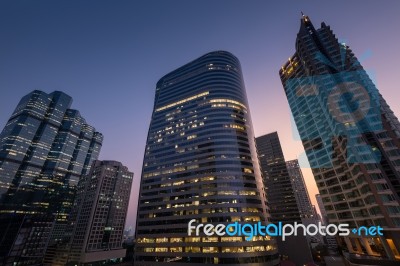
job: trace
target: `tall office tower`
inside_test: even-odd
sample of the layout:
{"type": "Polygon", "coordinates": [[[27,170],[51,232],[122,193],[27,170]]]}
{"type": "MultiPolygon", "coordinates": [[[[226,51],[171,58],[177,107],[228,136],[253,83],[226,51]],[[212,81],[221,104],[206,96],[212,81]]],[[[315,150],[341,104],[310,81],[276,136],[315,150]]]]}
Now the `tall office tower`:
{"type": "MultiPolygon", "coordinates": [[[[320,194],[317,194],[315,195],[317,202],[321,215],[321,220],[322,224],[326,225],[330,222],[328,220],[326,211],[322,201],[322,198],[320,194]]],[[[336,240],[336,236],[333,236],[327,235],[325,236],[324,237],[325,241],[329,248],[330,247],[332,249],[337,249],[338,245],[336,240]]]]}
{"type": "MultiPolygon", "coordinates": [[[[304,225],[308,225],[313,224],[317,225],[319,221],[315,208],[311,203],[310,199],[302,172],[299,163],[297,159],[294,160],[286,161],[286,164],[291,182],[294,193],[296,199],[297,205],[299,209],[301,220],[304,225]]],[[[322,242],[322,237],[319,233],[314,236],[307,236],[307,239],[311,242],[322,242]]]]}
{"type": "Polygon", "coordinates": [[[99,263],[125,257],[126,250],[122,248],[123,236],[131,189],[133,174],[124,166],[120,162],[112,161],[95,161],[88,175],[84,176],[79,182],[76,197],[71,215],[71,220],[73,223],[73,228],[70,240],[68,256],[68,263],[72,265],[78,264],[83,265],[90,263],[99,263]]]}
{"type": "Polygon", "coordinates": [[[228,52],[218,51],[206,54],[161,78],[157,83],[154,107],[146,145],[141,182],[137,219],[136,238],[135,265],[169,265],[173,262],[177,265],[223,264],[228,265],[275,265],[279,263],[275,241],[269,237],[255,237],[250,241],[246,241],[243,236],[207,236],[203,234],[196,236],[194,231],[188,236],[188,222],[193,219],[198,223],[205,223],[258,222],[265,223],[268,217],[264,189],[255,148],[254,138],[240,64],[237,58],[228,52]]]}
{"type": "Polygon", "coordinates": [[[321,216],[321,221],[322,219],[323,224],[327,224],[328,222],[327,218],[327,214],[325,208],[323,204],[321,195],[319,194],[317,194],[315,195],[316,199],[320,212],[321,216]]]}
{"type": "Polygon", "coordinates": [[[330,223],[348,223],[352,229],[362,226],[382,226],[384,229],[382,237],[353,234],[341,239],[340,245],[351,253],[362,254],[351,259],[361,258],[363,254],[392,260],[400,259],[400,134],[400,124],[351,50],[347,45],[338,41],[329,26],[322,22],[320,29],[315,29],[309,18],[303,15],[299,32],[296,39],[296,52],[282,68],[279,72],[292,113],[315,178],[330,223]]]}
{"type": "MultiPolygon", "coordinates": [[[[284,157],[277,131],[256,138],[256,144],[261,168],[264,178],[267,198],[269,206],[271,218],[271,222],[276,223],[282,222],[284,224],[302,223],[301,214],[296,199],[294,191],[284,157]]],[[[308,238],[302,235],[289,237],[284,241],[277,237],[277,243],[279,252],[284,260],[290,260],[296,265],[304,265],[313,261],[311,252],[308,243],[308,238]]]]}
{"type": "Polygon", "coordinates": [[[51,237],[55,238],[63,229],[72,206],[76,186],[82,174],[87,174],[91,164],[98,156],[102,143],[102,135],[91,126],[86,123],[77,110],[69,109],[72,102],[71,97],[58,91],[49,94],[36,90],[22,98],[0,135],[0,225],[2,229],[0,233],[0,258],[3,264],[14,263],[35,263],[42,258],[51,237]]]}
{"type": "Polygon", "coordinates": [[[291,160],[286,162],[286,164],[293,189],[296,200],[302,220],[304,221],[305,218],[314,218],[315,215],[313,207],[311,203],[305,182],[304,177],[301,171],[298,160],[291,160]]]}
{"type": "Polygon", "coordinates": [[[300,212],[298,207],[288,171],[281,146],[278,134],[277,132],[273,132],[256,138],[257,149],[261,167],[264,177],[267,190],[267,196],[271,218],[271,222],[276,223],[280,222],[287,223],[301,222],[300,212]]]}

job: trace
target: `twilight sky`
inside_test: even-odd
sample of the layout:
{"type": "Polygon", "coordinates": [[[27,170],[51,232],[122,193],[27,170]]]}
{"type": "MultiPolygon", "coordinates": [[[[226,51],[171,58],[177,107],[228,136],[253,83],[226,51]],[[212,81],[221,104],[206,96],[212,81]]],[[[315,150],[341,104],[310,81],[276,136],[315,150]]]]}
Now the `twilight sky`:
{"type": "MultiPolygon", "coordinates": [[[[398,77],[400,73],[400,30],[400,1],[395,1],[284,1],[214,1],[210,0],[196,1],[127,1],[123,0],[107,1],[1,0],[0,5],[0,127],[1,130],[21,97],[35,89],[51,92],[59,89],[74,98],[72,108],[79,110],[88,123],[104,134],[104,141],[100,159],[120,160],[135,174],[127,222],[127,226],[134,225],[136,213],[137,196],[147,132],[150,121],[156,82],[164,75],[182,65],[210,51],[217,50],[227,50],[236,55],[241,62],[256,136],[278,130],[286,160],[297,158],[303,151],[301,143],[293,135],[288,104],[278,74],[279,67],[294,53],[294,44],[300,21],[300,10],[309,15],[316,28],[323,21],[330,25],[338,38],[350,46],[365,68],[373,71],[378,88],[397,116],[400,116],[398,77]]],[[[310,169],[303,169],[312,201],[316,204],[314,195],[318,192],[310,169]]]]}

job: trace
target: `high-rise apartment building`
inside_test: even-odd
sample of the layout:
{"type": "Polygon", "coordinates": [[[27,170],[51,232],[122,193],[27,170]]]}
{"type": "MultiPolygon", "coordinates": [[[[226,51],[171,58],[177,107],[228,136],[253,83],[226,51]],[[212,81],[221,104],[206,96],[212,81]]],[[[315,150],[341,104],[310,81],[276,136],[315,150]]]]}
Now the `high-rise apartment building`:
{"type": "Polygon", "coordinates": [[[339,42],[328,25],[322,23],[320,29],[315,29],[309,17],[302,15],[301,24],[296,40],[296,52],[282,67],[279,72],[292,113],[310,164],[330,223],[348,223],[352,229],[364,226],[380,226],[384,227],[383,236],[360,235],[355,234],[342,238],[340,245],[350,253],[357,253],[356,259],[363,255],[371,255],[367,258],[377,257],[391,260],[400,259],[400,125],[397,119],[349,47],[344,43],[339,42]]]}
{"type": "Polygon", "coordinates": [[[73,225],[67,252],[69,264],[75,264],[83,265],[91,263],[98,263],[125,257],[126,250],[122,248],[124,230],[129,201],[133,175],[128,169],[119,162],[113,161],[95,161],[88,175],[82,177],[78,184],[77,193],[70,219],[73,225]]]}
{"type": "Polygon", "coordinates": [[[299,208],[296,201],[295,194],[293,189],[281,146],[278,134],[277,132],[273,132],[256,138],[257,149],[261,167],[264,177],[267,193],[266,191],[271,217],[271,222],[276,223],[280,222],[287,223],[301,222],[301,218],[299,208]]]}
{"type": "Polygon", "coordinates": [[[293,189],[300,215],[300,216],[304,222],[304,218],[314,218],[315,214],[314,209],[311,203],[305,182],[299,163],[297,159],[291,160],[286,162],[288,172],[293,189]]]}
{"type": "Polygon", "coordinates": [[[57,91],[49,94],[36,90],[21,99],[0,135],[0,225],[3,229],[0,234],[0,257],[3,264],[14,263],[36,263],[43,256],[49,242],[54,241],[65,229],[66,222],[73,202],[76,186],[82,174],[87,174],[93,161],[98,157],[102,143],[103,136],[91,126],[86,123],[77,110],[70,109],[72,98],[64,93],[57,91]]]}
{"type": "Polygon", "coordinates": [[[206,54],[161,78],[157,83],[154,107],[148,135],[144,159],[138,208],[136,236],[135,265],[169,265],[173,262],[177,265],[223,264],[228,265],[275,265],[279,263],[275,241],[268,236],[257,236],[247,242],[243,236],[213,236],[188,234],[188,222],[193,219],[198,223],[228,224],[234,222],[267,222],[268,216],[262,178],[259,168],[248,104],[239,60],[229,52],[217,51],[206,54]]]}

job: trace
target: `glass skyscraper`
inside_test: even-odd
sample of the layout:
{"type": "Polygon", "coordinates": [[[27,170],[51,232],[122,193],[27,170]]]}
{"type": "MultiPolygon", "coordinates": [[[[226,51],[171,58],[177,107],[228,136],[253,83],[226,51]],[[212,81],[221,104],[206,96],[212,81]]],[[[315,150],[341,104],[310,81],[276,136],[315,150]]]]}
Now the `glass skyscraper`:
{"type": "Polygon", "coordinates": [[[268,218],[264,189],[255,148],[254,138],[246,94],[240,64],[237,58],[228,52],[216,51],[204,55],[161,78],[157,83],[154,106],[145,152],[138,208],[136,235],[135,265],[189,265],[212,264],[275,265],[279,263],[275,241],[269,237],[255,237],[247,242],[243,236],[224,236],[188,235],[188,222],[193,219],[198,223],[263,222],[267,222],[268,218]]]}
{"type": "Polygon", "coordinates": [[[57,239],[57,235],[63,233],[70,210],[73,202],[76,186],[82,174],[87,174],[93,161],[98,157],[103,139],[102,134],[86,123],[77,110],[70,109],[72,98],[64,93],[58,91],[48,94],[41,91],[35,90],[22,98],[7,123],[0,135],[0,224],[2,228],[0,236],[0,256],[5,264],[13,262],[18,263],[34,263],[40,260],[44,253],[48,244],[57,239]]]}
{"type": "Polygon", "coordinates": [[[303,14],[301,24],[296,40],[296,52],[282,67],[279,72],[290,107],[317,184],[329,223],[349,223],[351,228],[358,228],[362,226],[380,226],[384,227],[383,236],[377,236],[352,234],[348,237],[341,238],[339,242],[343,249],[349,252],[349,260],[356,260],[361,257],[370,259],[375,258],[394,260],[400,258],[400,128],[399,122],[349,47],[344,42],[339,42],[329,26],[322,22],[320,29],[315,29],[309,18],[303,14]]]}

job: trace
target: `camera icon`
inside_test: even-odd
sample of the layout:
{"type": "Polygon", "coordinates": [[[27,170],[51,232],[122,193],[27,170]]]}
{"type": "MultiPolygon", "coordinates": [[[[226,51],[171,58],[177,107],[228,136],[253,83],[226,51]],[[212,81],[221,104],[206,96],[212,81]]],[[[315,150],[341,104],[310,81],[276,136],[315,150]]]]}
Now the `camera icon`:
{"type": "Polygon", "coordinates": [[[346,159],[347,163],[380,163],[381,153],[371,140],[373,133],[382,130],[382,126],[380,102],[380,94],[366,72],[362,68],[354,71],[336,70],[335,74],[313,75],[297,78],[288,79],[285,85],[285,89],[294,120],[305,149],[305,153],[312,168],[332,168],[341,158],[346,159]]]}

